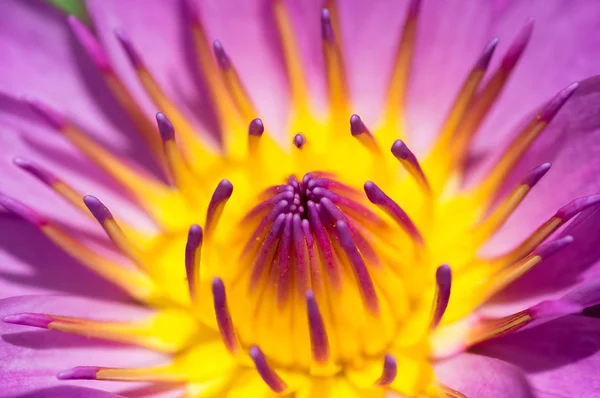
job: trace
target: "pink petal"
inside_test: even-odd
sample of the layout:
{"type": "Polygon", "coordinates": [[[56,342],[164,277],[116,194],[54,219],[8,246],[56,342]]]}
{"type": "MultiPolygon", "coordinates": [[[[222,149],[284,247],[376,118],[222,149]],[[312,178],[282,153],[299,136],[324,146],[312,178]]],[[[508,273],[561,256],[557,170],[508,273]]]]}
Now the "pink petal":
{"type": "MultiPolygon", "coordinates": [[[[476,1],[467,2],[458,0],[440,2],[424,0],[418,35],[416,56],[411,77],[408,101],[408,128],[413,149],[421,153],[432,142],[442,125],[456,95],[470,69],[481,54],[488,42],[494,37],[490,29],[494,16],[492,2],[476,1]]],[[[388,26],[384,23],[379,23],[380,29],[388,26]]],[[[394,13],[387,18],[398,18],[394,13]]],[[[379,30],[379,36],[384,34],[379,30]]]]}
{"type": "Polygon", "coordinates": [[[104,298],[123,301],[129,300],[128,296],[117,288],[94,273],[88,270],[52,243],[35,228],[23,221],[7,215],[0,215],[0,298],[29,294],[52,293],[64,293],[89,297],[104,298]]]}
{"type": "Polygon", "coordinates": [[[14,1],[3,4],[0,20],[0,50],[3,55],[3,70],[0,80],[0,92],[9,93],[17,97],[26,96],[45,101],[70,116],[102,141],[110,143],[112,148],[121,148],[137,159],[148,162],[143,153],[136,151],[140,146],[131,123],[109,93],[99,73],[74,40],[66,22],[65,16],[43,2],[25,2],[14,1]]]}
{"type": "MultiPolygon", "coordinates": [[[[288,101],[287,84],[274,20],[272,15],[271,6],[272,1],[260,0],[195,0],[211,40],[220,40],[239,73],[248,92],[257,107],[260,117],[274,130],[286,135],[284,128],[288,113],[288,101]]],[[[307,7],[314,3],[310,1],[302,3],[308,3],[307,7]]],[[[318,14],[314,17],[318,22],[318,14]]]]}
{"type": "Polygon", "coordinates": [[[181,2],[175,1],[166,2],[158,0],[142,1],[124,3],[112,0],[104,1],[88,1],[87,5],[99,38],[104,45],[113,67],[123,79],[138,102],[146,111],[149,117],[154,115],[159,109],[152,103],[139,82],[134,69],[121,46],[116,39],[115,30],[121,29],[126,33],[137,51],[141,53],[142,60],[181,111],[192,117],[194,122],[215,128],[215,121],[206,95],[201,93],[195,70],[193,48],[187,39],[188,27],[182,12],[181,2]]]}
{"type": "Polygon", "coordinates": [[[121,398],[124,396],[89,388],[73,386],[57,386],[55,387],[45,388],[21,395],[12,395],[9,397],[22,398],[55,398],[59,397],[80,398],[121,398]]]}
{"type": "Polygon", "coordinates": [[[600,320],[581,316],[570,316],[550,322],[538,327],[512,334],[481,346],[478,351],[486,355],[492,356],[511,363],[523,369],[534,390],[544,396],[553,396],[587,398],[597,397],[600,393],[600,384],[598,384],[598,373],[600,369],[600,320]]]}
{"type": "Polygon", "coordinates": [[[517,398],[529,398],[534,396],[522,371],[515,366],[501,360],[471,353],[463,353],[457,356],[437,364],[435,368],[436,375],[440,381],[449,387],[469,397],[502,398],[506,397],[517,398]]]}
{"type": "MultiPolygon", "coordinates": [[[[112,391],[118,391],[125,388],[135,388],[136,384],[125,386],[120,383],[84,381],[70,382],[58,381],[55,376],[59,372],[80,365],[121,366],[119,367],[151,366],[163,363],[168,359],[149,350],[56,332],[36,329],[0,322],[0,359],[2,363],[0,370],[0,396],[30,393],[37,389],[73,384],[84,386],[93,386],[112,391]]],[[[69,316],[83,316],[92,314],[99,319],[134,320],[144,316],[148,311],[135,306],[87,299],[70,296],[19,296],[0,300],[0,318],[12,314],[26,312],[52,313],[69,316]]]]}
{"type": "MultiPolygon", "coordinates": [[[[191,41],[189,15],[184,15],[183,2],[154,0],[123,3],[118,0],[94,0],[88,2],[93,20],[117,70],[126,80],[138,98],[143,101],[147,109],[155,113],[155,107],[150,104],[133,74],[133,70],[115,39],[113,29],[122,28],[130,37],[135,46],[140,50],[144,61],[174,102],[190,117],[215,130],[214,117],[211,113],[206,88],[198,86],[198,71],[191,41]]],[[[258,108],[260,117],[265,119],[269,125],[281,128],[287,112],[285,107],[286,83],[280,62],[277,58],[277,42],[267,10],[269,2],[257,1],[228,0],[224,1],[195,1],[210,40],[220,40],[242,78],[247,89],[258,108]]]]}

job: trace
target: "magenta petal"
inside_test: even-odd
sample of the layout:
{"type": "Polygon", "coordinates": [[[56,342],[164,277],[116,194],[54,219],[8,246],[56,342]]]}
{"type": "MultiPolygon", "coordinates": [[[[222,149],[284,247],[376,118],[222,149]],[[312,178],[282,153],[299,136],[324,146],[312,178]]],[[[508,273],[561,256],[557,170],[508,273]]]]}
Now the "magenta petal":
{"type": "MultiPolygon", "coordinates": [[[[600,119],[597,110],[600,105],[600,77],[595,77],[583,81],[580,86],[539,140],[528,152],[509,177],[504,193],[532,167],[546,161],[552,161],[552,167],[506,224],[492,240],[485,250],[498,253],[515,245],[559,208],[575,198],[600,192],[600,180],[596,177],[600,171],[600,152],[596,142],[600,133],[600,119]]],[[[535,268],[493,299],[493,304],[513,305],[507,312],[514,312],[532,305],[542,300],[557,298],[583,282],[600,276],[600,247],[597,243],[597,238],[600,234],[600,210],[596,206],[581,213],[562,231],[560,236],[572,235],[575,239],[572,245],[535,268]]]]}
{"type": "Polygon", "coordinates": [[[469,397],[503,398],[507,397],[516,398],[530,398],[534,396],[527,380],[521,370],[515,366],[501,360],[471,353],[462,353],[457,356],[439,363],[435,367],[436,375],[440,381],[449,387],[469,397]]]}
{"type": "Polygon", "coordinates": [[[598,381],[598,375],[600,371],[600,319],[579,316],[569,316],[545,324],[538,327],[508,335],[495,341],[484,344],[477,349],[480,353],[498,358],[511,363],[523,369],[534,390],[542,395],[565,397],[590,398],[600,395],[600,385],[598,381]]]}
{"type": "MultiPolygon", "coordinates": [[[[56,378],[57,373],[76,366],[89,365],[124,367],[139,366],[154,366],[168,360],[161,355],[145,349],[51,331],[0,322],[0,357],[2,361],[0,368],[0,396],[17,396],[21,394],[32,393],[37,389],[59,386],[65,384],[56,378]]],[[[136,306],[80,298],[71,296],[22,296],[0,300],[0,318],[17,313],[35,312],[71,316],[92,317],[97,319],[138,320],[149,312],[136,306]]],[[[125,388],[121,383],[103,382],[101,387],[112,392],[125,388]]],[[[84,386],[92,386],[94,382],[78,381],[69,383],[84,386]]],[[[133,389],[135,384],[126,386],[133,389]]]]}

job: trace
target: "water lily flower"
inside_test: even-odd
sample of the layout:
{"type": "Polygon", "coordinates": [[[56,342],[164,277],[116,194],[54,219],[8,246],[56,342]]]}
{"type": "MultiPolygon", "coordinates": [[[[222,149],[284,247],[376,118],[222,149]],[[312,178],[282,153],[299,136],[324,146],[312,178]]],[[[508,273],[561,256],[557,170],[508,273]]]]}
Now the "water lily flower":
{"type": "Polygon", "coordinates": [[[347,0],[218,0],[87,0],[90,25],[63,15],[44,2],[5,0],[0,5],[0,71],[2,251],[0,255],[0,395],[4,397],[106,397],[129,396],[242,397],[599,397],[600,320],[580,314],[600,301],[599,131],[600,81],[598,77],[600,6],[597,1],[525,0],[347,0]]]}

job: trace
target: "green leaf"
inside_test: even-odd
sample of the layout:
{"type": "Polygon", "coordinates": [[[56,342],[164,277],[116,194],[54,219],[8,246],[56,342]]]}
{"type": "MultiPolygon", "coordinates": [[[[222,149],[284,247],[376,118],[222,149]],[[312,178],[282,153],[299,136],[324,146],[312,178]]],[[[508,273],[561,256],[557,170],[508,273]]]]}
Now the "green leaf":
{"type": "Polygon", "coordinates": [[[56,7],[65,13],[76,16],[79,19],[84,22],[88,22],[88,15],[85,4],[84,0],[47,0],[50,4],[56,7]]]}

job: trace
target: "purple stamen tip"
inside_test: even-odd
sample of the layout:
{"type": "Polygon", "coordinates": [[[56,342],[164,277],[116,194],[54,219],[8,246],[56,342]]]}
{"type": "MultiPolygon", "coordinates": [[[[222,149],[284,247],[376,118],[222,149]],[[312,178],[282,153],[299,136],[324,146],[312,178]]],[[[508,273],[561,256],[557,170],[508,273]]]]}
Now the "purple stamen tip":
{"type": "Polygon", "coordinates": [[[215,276],[212,281],[212,290],[215,308],[225,307],[226,303],[226,293],[224,284],[221,278],[215,276]]]}
{"type": "Polygon", "coordinates": [[[436,328],[441,320],[447,308],[451,292],[452,276],[450,265],[444,264],[437,268],[436,273],[436,283],[437,287],[436,296],[436,300],[433,304],[434,308],[433,317],[431,324],[431,328],[436,328]]]}
{"type": "Polygon", "coordinates": [[[108,72],[112,71],[111,65],[105,52],[97,40],[87,27],[80,22],[75,16],[68,16],[68,22],[72,31],[81,45],[85,50],[97,67],[104,72],[108,72]]]}
{"type": "Polygon", "coordinates": [[[534,251],[534,255],[540,256],[543,260],[553,255],[564,248],[570,244],[575,240],[571,235],[556,239],[552,241],[543,243],[537,247],[534,251]]]}
{"type": "Polygon", "coordinates": [[[263,353],[258,346],[255,345],[250,348],[249,352],[250,356],[253,361],[258,372],[262,378],[265,383],[276,393],[283,393],[287,389],[287,385],[285,383],[275,372],[268,364],[265,357],[263,353]]]}
{"type": "Polygon", "coordinates": [[[443,264],[438,267],[436,271],[436,282],[438,286],[442,287],[446,290],[450,290],[452,276],[451,275],[451,267],[447,264],[443,264]]]}
{"type": "Polygon", "coordinates": [[[232,194],[233,190],[233,186],[231,182],[226,179],[222,179],[219,183],[212,196],[211,202],[219,203],[230,198],[232,194]]]}
{"type": "Polygon", "coordinates": [[[533,30],[534,24],[533,19],[529,19],[526,23],[520,32],[517,37],[513,42],[511,46],[502,60],[501,65],[502,69],[507,70],[511,70],[513,69],[523,53],[531,37],[533,30]]]}
{"type": "Polygon", "coordinates": [[[66,127],[67,122],[63,116],[59,113],[53,109],[41,102],[36,100],[28,99],[24,99],[31,109],[53,128],[60,131],[66,127]]]}
{"type": "Polygon", "coordinates": [[[203,233],[202,229],[199,225],[195,224],[193,224],[190,228],[188,234],[187,246],[194,249],[194,251],[197,247],[201,245],[203,237],[203,233]]]}
{"type": "Polygon", "coordinates": [[[328,338],[324,323],[317,303],[313,292],[310,290],[306,292],[307,315],[308,315],[310,337],[311,341],[313,358],[316,362],[323,363],[327,361],[329,357],[329,345],[328,338]]]}
{"type": "Polygon", "coordinates": [[[20,313],[6,316],[2,319],[5,323],[21,325],[47,329],[50,323],[54,321],[54,319],[46,314],[34,313],[20,313]]]}
{"type": "Polygon", "coordinates": [[[486,46],[482,54],[475,64],[475,69],[486,70],[489,64],[494,53],[498,43],[499,43],[499,39],[496,37],[489,42],[486,46]]]}
{"type": "Polygon", "coordinates": [[[596,204],[600,203],[600,194],[593,195],[579,198],[572,201],[557,211],[556,216],[558,218],[565,222],[572,218],[577,214],[583,211],[596,204]]]}
{"type": "Polygon", "coordinates": [[[377,385],[384,386],[391,384],[395,379],[397,375],[397,363],[395,357],[389,354],[384,357],[384,362],[383,367],[382,374],[376,383],[377,385]]]}
{"type": "Polygon", "coordinates": [[[7,211],[21,218],[35,226],[40,228],[48,224],[48,220],[43,217],[32,209],[27,206],[19,201],[10,197],[4,195],[0,193],[0,206],[4,207],[7,211]]]}
{"type": "Polygon", "coordinates": [[[158,125],[158,130],[163,141],[169,141],[175,139],[175,129],[173,125],[167,116],[161,112],[156,113],[156,122],[158,125]]]}
{"type": "Polygon", "coordinates": [[[213,43],[213,51],[215,55],[217,61],[219,65],[222,69],[228,69],[231,65],[230,59],[226,53],[222,44],[219,40],[215,40],[213,43]]]}
{"type": "Polygon", "coordinates": [[[78,366],[71,369],[63,371],[57,374],[57,378],[60,380],[95,380],[97,373],[103,369],[103,368],[96,366],[78,366]]]}
{"type": "Polygon", "coordinates": [[[302,149],[306,141],[305,136],[299,133],[295,135],[293,142],[295,146],[299,149],[302,149]]]}
{"type": "Polygon", "coordinates": [[[212,281],[212,289],[214,309],[219,330],[224,343],[228,350],[233,353],[237,351],[237,341],[235,331],[227,305],[226,290],[223,281],[218,277],[214,277],[212,281]]]}
{"type": "Polygon", "coordinates": [[[114,219],[111,213],[105,205],[97,198],[91,195],[86,195],[83,199],[84,203],[92,214],[97,220],[100,224],[104,224],[108,220],[114,219]]]}
{"type": "Polygon", "coordinates": [[[193,224],[189,229],[187,241],[185,251],[185,260],[186,274],[188,281],[188,285],[190,293],[194,296],[194,277],[196,260],[197,260],[196,256],[198,255],[197,250],[201,246],[203,238],[203,230],[199,225],[193,224]]]}
{"type": "Polygon", "coordinates": [[[575,82],[562,90],[546,105],[538,117],[538,120],[542,121],[547,123],[550,122],[562,107],[573,94],[579,86],[579,82],[575,82]]]}
{"type": "Polygon", "coordinates": [[[51,185],[59,181],[59,180],[55,175],[26,159],[19,157],[13,159],[13,163],[20,168],[31,174],[45,184],[51,185]]]}
{"type": "Polygon", "coordinates": [[[329,43],[333,42],[334,38],[334,34],[330,16],[330,13],[328,9],[324,8],[321,12],[321,34],[323,40],[329,43]]]}
{"type": "Polygon", "coordinates": [[[550,169],[551,163],[547,162],[538,166],[530,171],[523,180],[521,184],[531,187],[535,186],[541,179],[550,169]]]}
{"type": "Polygon", "coordinates": [[[399,159],[405,160],[411,157],[412,153],[405,143],[402,140],[398,139],[393,144],[391,148],[391,151],[394,156],[399,159]]]}
{"type": "Polygon", "coordinates": [[[120,29],[115,29],[114,33],[117,39],[121,45],[133,67],[137,69],[143,67],[143,63],[141,58],[138,52],[137,52],[130,39],[124,30],[120,29]]]}
{"type": "MultiPolygon", "coordinates": [[[[340,245],[344,251],[353,269],[365,306],[372,314],[379,314],[379,304],[377,294],[372,280],[360,253],[357,248],[356,244],[352,238],[350,229],[346,221],[336,220],[336,228],[338,232],[340,245]]],[[[321,203],[326,203],[328,199],[324,198],[321,203]]]]}
{"type": "Polygon", "coordinates": [[[264,132],[264,125],[261,119],[260,118],[256,118],[251,121],[249,125],[248,132],[249,136],[261,137],[264,132]]]}
{"type": "Polygon", "coordinates": [[[370,181],[367,181],[364,185],[364,190],[367,196],[368,200],[374,204],[379,205],[383,204],[385,200],[386,196],[377,185],[370,181]]]}
{"type": "Polygon", "coordinates": [[[367,133],[369,132],[367,128],[361,119],[357,114],[353,114],[350,119],[351,134],[354,136],[367,133]]]}
{"type": "Polygon", "coordinates": [[[367,181],[364,185],[364,190],[369,201],[378,206],[381,206],[406,232],[410,234],[413,239],[420,244],[423,244],[423,238],[416,226],[402,208],[382,191],[377,185],[370,181],[367,181]]]}

